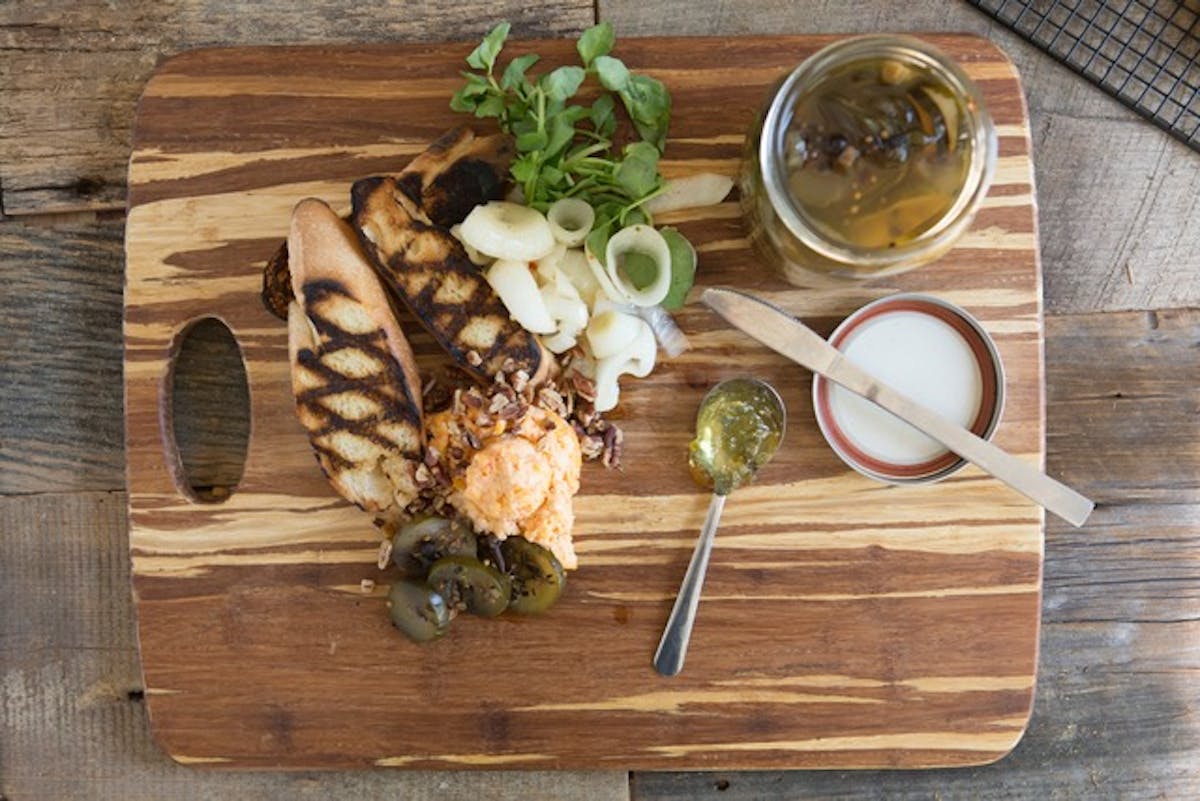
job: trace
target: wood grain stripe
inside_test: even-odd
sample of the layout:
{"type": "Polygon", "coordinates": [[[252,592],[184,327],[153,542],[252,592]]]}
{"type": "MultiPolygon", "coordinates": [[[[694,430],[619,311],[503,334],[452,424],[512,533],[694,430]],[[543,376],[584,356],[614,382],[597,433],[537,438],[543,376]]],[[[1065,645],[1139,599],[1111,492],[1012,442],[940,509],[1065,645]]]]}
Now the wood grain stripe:
{"type": "Polygon", "coordinates": [[[873,735],[853,737],[828,737],[803,740],[708,743],[649,746],[647,750],[662,756],[681,758],[697,753],[740,751],[828,752],[833,751],[958,751],[1005,752],[1013,746],[1023,730],[1004,727],[993,733],[967,734],[960,732],[907,732],[901,735],[873,735]]]}

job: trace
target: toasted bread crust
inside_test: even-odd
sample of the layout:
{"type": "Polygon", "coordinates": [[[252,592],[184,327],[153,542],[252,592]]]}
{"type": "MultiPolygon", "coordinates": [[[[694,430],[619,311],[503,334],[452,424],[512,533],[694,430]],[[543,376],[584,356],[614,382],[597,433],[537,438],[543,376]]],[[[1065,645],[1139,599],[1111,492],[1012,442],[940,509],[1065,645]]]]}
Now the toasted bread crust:
{"type": "Polygon", "coordinates": [[[490,382],[497,373],[524,370],[534,384],[544,380],[553,361],[538,339],[515,322],[478,267],[471,262],[461,244],[444,228],[415,218],[408,207],[411,202],[392,177],[372,177],[355,182],[352,191],[352,218],[363,249],[389,285],[459,366],[479,381],[490,382]]]}
{"type": "Polygon", "coordinates": [[[508,180],[509,170],[516,148],[511,137],[501,134],[479,137],[470,128],[463,126],[447,131],[410,163],[396,178],[398,186],[429,222],[447,228],[460,223],[475,206],[501,197],[508,180]]]}
{"type": "Polygon", "coordinates": [[[378,512],[407,505],[416,496],[415,471],[422,460],[424,437],[419,378],[411,349],[399,328],[382,285],[361,252],[351,229],[319,199],[304,200],[294,210],[288,243],[294,296],[300,300],[289,307],[289,350],[297,415],[308,433],[321,467],[339,494],[365,509],[378,512]]]}
{"type": "Polygon", "coordinates": [[[287,244],[286,239],[269,258],[263,270],[263,287],[261,293],[261,298],[265,308],[280,319],[288,320],[288,307],[293,300],[292,285],[287,244]]]}

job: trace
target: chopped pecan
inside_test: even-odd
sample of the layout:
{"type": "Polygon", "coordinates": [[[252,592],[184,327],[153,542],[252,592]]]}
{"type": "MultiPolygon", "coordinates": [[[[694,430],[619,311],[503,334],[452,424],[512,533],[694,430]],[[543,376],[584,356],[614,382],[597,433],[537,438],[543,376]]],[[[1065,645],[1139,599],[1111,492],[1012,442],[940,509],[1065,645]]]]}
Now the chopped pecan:
{"type": "Polygon", "coordinates": [[[514,402],[506,405],[500,409],[498,415],[499,419],[511,421],[521,418],[525,415],[527,408],[522,404],[518,402],[514,402]]]}
{"type": "Polygon", "coordinates": [[[601,456],[604,450],[604,443],[602,437],[595,435],[588,435],[581,439],[581,450],[583,458],[587,460],[593,460],[601,456]]]}

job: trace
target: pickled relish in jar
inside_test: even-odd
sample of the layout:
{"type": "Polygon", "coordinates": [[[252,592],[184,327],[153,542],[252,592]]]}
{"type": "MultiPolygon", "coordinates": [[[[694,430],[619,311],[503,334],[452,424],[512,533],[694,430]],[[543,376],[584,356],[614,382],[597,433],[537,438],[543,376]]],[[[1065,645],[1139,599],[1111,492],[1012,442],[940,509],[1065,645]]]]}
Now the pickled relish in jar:
{"type": "Polygon", "coordinates": [[[935,226],[953,207],[966,178],[971,159],[971,143],[960,122],[970,109],[932,70],[886,58],[874,58],[840,65],[798,99],[785,138],[788,191],[810,223],[828,237],[857,248],[882,249],[909,243],[935,226]]]}
{"type": "Polygon", "coordinates": [[[762,114],[747,136],[740,185],[749,238],[764,264],[798,287],[829,287],[846,280],[864,280],[897,274],[932,262],[947,253],[969,226],[986,193],[998,158],[996,132],[981,93],[960,66],[931,44],[911,36],[869,35],[836,41],[806,59],[773,89],[762,114]]]}

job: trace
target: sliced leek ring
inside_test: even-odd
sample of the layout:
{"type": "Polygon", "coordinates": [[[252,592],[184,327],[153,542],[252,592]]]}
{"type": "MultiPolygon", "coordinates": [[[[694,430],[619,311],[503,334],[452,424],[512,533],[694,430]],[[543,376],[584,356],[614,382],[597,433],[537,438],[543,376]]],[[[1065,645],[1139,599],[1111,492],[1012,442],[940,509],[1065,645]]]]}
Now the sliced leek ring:
{"type": "Polygon", "coordinates": [[[639,334],[644,323],[638,318],[613,309],[607,309],[593,315],[587,326],[587,339],[592,352],[597,359],[604,359],[621,352],[630,346],[639,334]]]}
{"type": "Polygon", "coordinates": [[[587,265],[600,290],[599,294],[614,302],[626,304],[630,303],[630,299],[623,289],[618,287],[609,275],[604,264],[589,250],[585,249],[587,265]]]}
{"type": "Polygon", "coordinates": [[[644,211],[652,215],[656,215],[679,210],[702,207],[721,203],[732,190],[734,183],[733,179],[727,176],[713,173],[701,173],[667,181],[659,193],[643,204],[644,211]]]}
{"type": "MultiPolygon", "coordinates": [[[[546,286],[541,288],[543,302],[556,325],[557,330],[569,329],[579,333],[588,323],[588,308],[577,295],[557,291],[554,287],[546,286]]],[[[572,287],[569,292],[575,292],[572,287]]]]}
{"type": "Polygon", "coordinates": [[[671,272],[671,260],[669,247],[663,236],[650,225],[636,224],[622,229],[610,238],[607,245],[605,263],[605,272],[611,283],[620,289],[622,297],[612,297],[619,302],[628,302],[638,306],[653,306],[661,303],[669,291],[671,272]],[[656,270],[654,278],[645,288],[640,289],[623,273],[622,264],[625,256],[633,251],[644,254],[652,260],[656,270]]]}
{"type": "Polygon", "coordinates": [[[633,341],[622,351],[596,361],[594,382],[596,392],[595,409],[599,412],[609,411],[616,406],[619,398],[619,377],[625,373],[640,378],[647,376],[655,366],[657,347],[653,332],[645,321],[635,318],[639,326],[639,330],[633,341]]]}
{"type": "Polygon", "coordinates": [[[460,232],[463,242],[481,253],[502,260],[531,262],[543,258],[554,249],[555,241],[551,228],[545,217],[535,209],[503,201],[493,201],[473,208],[461,225],[460,232]]]}
{"type": "Polygon", "coordinates": [[[528,331],[540,334],[554,333],[557,327],[544,301],[527,261],[518,261],[499,259],[487,271],[486,276],[489,283],[497,293],[515,321],[528,331]]]}
{"type": "Polygon", "coordinates": [[[547,283],[555,280],[559,266],[565,257],[567,248],[560,242],[556,242],[550,252],[544,256],[536,260],[536,270],[539,283],[547,283]]]}
{"type": "Polygon", "coordinates": [[[582,249],[568,249],[558,265],[560,272],[577,291],[589,308],[595,304],[597,297],[602,291],[599,283],[589,266],[587,257],[582,249]]]}
{"type": "Polygon", "coordinates": [[[546,216],[554,237],[556,241],[568,247],[577,247],[583,244],[595,221],[595,212],[587,202],[577,198],[563,198],[550,205],[546,216]]]}
{"type": "Polygon", "coordinates": [[[461,243],[470,261],[476,265],[485,268],[491,265],[496,259],[482,253],[469,244],[463,241],[461,234],[461,224],[456,224],[449,229],[452,236],[461,243]]]}

